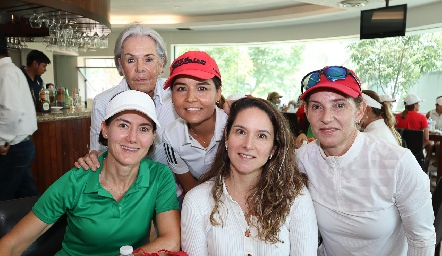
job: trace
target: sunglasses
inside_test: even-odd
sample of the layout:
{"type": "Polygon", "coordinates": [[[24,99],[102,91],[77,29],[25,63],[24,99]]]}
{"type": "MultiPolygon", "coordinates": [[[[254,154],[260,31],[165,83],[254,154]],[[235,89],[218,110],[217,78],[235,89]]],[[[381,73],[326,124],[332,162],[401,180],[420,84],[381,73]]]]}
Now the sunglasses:
{"type": "Polygon", "coordinates": [[[334,82],[338,80],[345,80],[348,75],[350,75],[357,83],[360,89],[361,89],[361,84],[359,78],[358,78],[348,69],[342,66],[330,66],[320,70],[313,71],[304,76],[301,81],[301,91],[302,93],[310,88],[313,87],[318,84],[320,80],[321,74],[325,74],[324,75],[329,81],[334,82]]]}

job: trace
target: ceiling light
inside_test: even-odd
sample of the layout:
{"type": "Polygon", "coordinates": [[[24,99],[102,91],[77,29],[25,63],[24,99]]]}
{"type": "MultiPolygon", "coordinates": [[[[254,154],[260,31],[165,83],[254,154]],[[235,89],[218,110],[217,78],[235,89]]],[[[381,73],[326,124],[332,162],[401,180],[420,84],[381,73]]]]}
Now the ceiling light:
{"type": "Polygon", "coordinates": [[[338,3],[340,7],[349,8],[361,7],[365,6],[368,2],[367,0],[345,0],[338,3]]]}

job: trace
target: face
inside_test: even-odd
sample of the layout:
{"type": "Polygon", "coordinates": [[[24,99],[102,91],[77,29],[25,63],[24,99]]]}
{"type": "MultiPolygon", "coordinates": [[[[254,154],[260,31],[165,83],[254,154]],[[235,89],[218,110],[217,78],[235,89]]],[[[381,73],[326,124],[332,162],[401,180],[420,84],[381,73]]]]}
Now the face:
{"type": "Polygon", "coordinates": [[[123,74],[131,88],[131,89],[144,92],[153,97],[157,79],[162,71],[164,60],[159,58],[156,48],[156,43],[150,36],[129,36],[124,42],[122,46],[122,52],[121,56],[118,60],[123,74]]]}
{"type": "Polygon", "coordinates": [[[233,124],[230,132],[226,137],[226,144],[228,148],[228,154],[230,161],[230,168],[232,172],[242,175],[253,174],[259,175],[261,172],[264,165],[275,151],[274,142],[275,137],[273,125],[265,112],[257,108],[249,108],[239,112],[233,124]]]}
{"type": "Polygon", "coordinates": [[[176,113],[190,124],[200,124],[209,119],[214,115],[215,111],[216,101],[220,100],[221,96],[221,89],[217,90],[212,79],[205,80],[181,75],[176,77],[172,85],[172,99],[176,113]]]}
{"type": "Polygon", "coordinates": [[[415,111],[419,112],[420,108],[420,103],[416,103],[415,105],[414,103],[414,109],[415,111]]]}
{"type": "Polygon", "coordinates": [[[143,157],[145,157],[154,141],[156,134],[153,130],[153,121],[144,114],[137,111],[123,111],[115,116],[108,127],[103,121],[102,125],[102,133],[104,137],[108,139],[109,159],[118,163],[124,166],[128,166],[138,164],[143,157]]]}
{"type": "Polygon", "coordinates": [[[439,114],[440,113],[442,112],[442,105],[436,104],[435,103],[436,109],[436,110],[439,114]]]}
{"type": "Polygon", "coordinates": [[[47,63],[41,62],[43,63],[38,64],[37,61],[34,61],[34,64],[36,72],[37,75],[41,75],[45,73],[46,71],[47,63]]]}
{"type": "Polygon", "coordinates": [[[327,91],[319,91],[311,94],[309,102],[306,108],[306,113],[314,134],[319,141],[325,153],[329,156],[339,156],[345,153],[350,147],[353,142],[354,137],[357,130],[356,122],[362,119],[365,108],[365,103],[361,103],[361,106],[358,110],[354,101],[338,93],[327,91]]]}
{"type": "Polygon", "coordinates": [[[273,101],[278,104],[281,102],[281,101],[279,97],[275,97],[274,99],[273,97],[273,101]]]}

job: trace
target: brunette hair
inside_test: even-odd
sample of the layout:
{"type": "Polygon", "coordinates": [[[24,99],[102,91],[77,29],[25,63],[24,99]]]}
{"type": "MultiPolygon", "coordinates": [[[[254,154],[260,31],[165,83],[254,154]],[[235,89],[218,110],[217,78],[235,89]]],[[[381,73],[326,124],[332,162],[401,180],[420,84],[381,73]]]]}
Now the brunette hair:
{"type": "Polygon", "coordinates": [[[401,117],[402,119],[406,119],[408,112],[409,111],[411,111],[415,109],[415,104],[418,104],[416,103],[414,104],[409,105],[405,105],[405,108],[403,112],[402,110],[401,117]]]}
{"type": "Polygon", "coordinates": [[[230,176],[230,161],[227,150],[224,146],[226,142],[226,136],[229,136],[234,122],[240,112],[247,109],[256,108],[266,113],[273,126],[275,135],[274,142],[275,151],[272,158],[267,161],[264,165],[259,179],[256,184],[251,190],[246,203],[249,210],[253,215],[250,225],[255,227],[258,231],[258,239],[271,243],[275,243],[280,241],[278,234],[290,211],[290,208],[296,197],[301,194],[301,191],[307,183],[307,176],[300,172],[295,162],[295,145],[293,136],[290,131],[289,126],[286,120],[278,110],[269,102],[265,100],[257,98],[243,98],[234,102],[231,106],[230,114],[227,121],[224,134],[221,141],[213,163],[210,169],[200,180],[201,183],[210,180],[214,182],[211,192],[215,203],[210,216],[210,221],[213,226],[223,225],[223,219],[220,213],[223,204],[221,200],[223,192],[223,179],[230,176]]]}
{"type": "Polygon", "coordinates": [[[381,104],[381,109],[370,107],[373,114],[377,117],[381,116],[395,138],[398,145],[402,145],[402,139],[400,135],[397,131],[395,127],[396,123],[396,120],[394,115],[391,110],[389,102],[381,102],[379,95],[375,92],[371,90],[363,90],[362,92],[367,95],[381,104]]]}

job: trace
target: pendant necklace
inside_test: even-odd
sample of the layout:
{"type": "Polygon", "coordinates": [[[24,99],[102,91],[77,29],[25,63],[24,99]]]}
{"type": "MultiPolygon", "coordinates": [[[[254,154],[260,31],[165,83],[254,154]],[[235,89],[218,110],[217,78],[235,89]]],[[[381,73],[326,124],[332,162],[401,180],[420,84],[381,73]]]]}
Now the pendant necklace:
{"type": "Polygon", "coordinates": [[[203,144],[205,145],[201,145],[205,148],[207,148],[207,142],[202,139],[191,127],[190,129],[193,133],[195,135],[195,139],[196,139],[202,142],[202,144],[203,144]]]}
{"type": "Polygon", "coordinates": [[[110,186],[102,174],[101,172],[100,175],[102,179],[106,185],[111,191],[120,195],[122,195],[122,193],[117,191],[110,186]]]}

